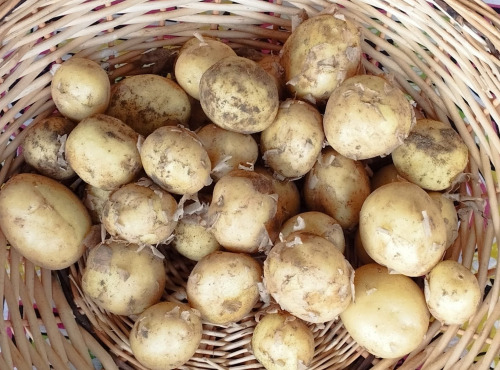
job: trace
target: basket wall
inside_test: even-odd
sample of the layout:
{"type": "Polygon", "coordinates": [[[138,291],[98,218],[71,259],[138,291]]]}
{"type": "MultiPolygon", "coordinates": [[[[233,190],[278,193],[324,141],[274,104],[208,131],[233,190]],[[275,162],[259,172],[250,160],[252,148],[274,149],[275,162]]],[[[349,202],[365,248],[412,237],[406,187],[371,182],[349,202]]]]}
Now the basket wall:
{"type": "MultiPolygon", "coordinates": [[[[476,273],[484,296],[477,313],[465,327],[445,326],[433,321],[423,342],[405,361],[375,359],[349,337],[340,320],[313,327],[316,343],[316,354],[311,369],[373,368],[432,369],[488,369],[500,353],[500,334],[494,335],[500,319],[500,271],[497,267],[500,230],[498,180],[495,170],[500,164],[500,140],[498,136],[500,81],[499,75],[500,19],[493,10],[478,0],[384,0],[359,0],[330,2],[325,0],[273,1],[252,0],[222,1],[163,0],[85,1],[28,0],[24,1],[0,1],[0,184],[13,175],[26,170],[20,146],[29,126],[52,114],[55,108],[50,96],[50,83],[54,66],[73,56],[87,57],[101,63],[113,81],[122,76],[141,73],[168,73],[171,52],[197,32],[222,39],[238,51],[248,48],[278,53],[294,26],[307,17],[335,9],[361,25],[363,36],[363,66],[368,73],[384,74],[411,95],[422,115],[452,123],[469,147],[470,161],[465,178],[457,184],[456,202],[461,220],[459,236],[445,257],[458,260],[476,273]]],[[[96,367],[89,352],[106,368],[142,368],[131,354],[127,338],[134,318],[118,317],[102,311],[84,296],[79,288],[85,257],[69,269],[55,272],[38,268],[11,249],[0,231],[0,287],[5,314],[0,322],[0,368],[39,369],[75,367],[81,369],[96,367]]],[[[260,303],[246,319],[230,327],[205,326],[202,345],[184,369],[261,369],[248,344],[261,308],[260,303]]],[[[192,263],[166,250],[169,277],[164,299],[185,301],[184,284],[192,263]]]]}

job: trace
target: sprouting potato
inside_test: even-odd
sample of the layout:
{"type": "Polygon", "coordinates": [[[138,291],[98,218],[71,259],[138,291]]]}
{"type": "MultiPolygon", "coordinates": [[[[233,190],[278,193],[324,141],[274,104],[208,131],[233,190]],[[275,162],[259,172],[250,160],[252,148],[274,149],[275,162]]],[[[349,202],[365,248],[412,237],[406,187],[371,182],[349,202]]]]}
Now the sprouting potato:
{"type": "Polygon", "coordinates": [[[25,161],[34,168],[41,174],[52,178],[56,180],[63,180],[73,178],[76,174],[65,158],[65,145],[68,135],[75,126],[75,123],[68,119],[60,116],[50,116],[30,127],[24,140],[22,146],[25,161]]]}

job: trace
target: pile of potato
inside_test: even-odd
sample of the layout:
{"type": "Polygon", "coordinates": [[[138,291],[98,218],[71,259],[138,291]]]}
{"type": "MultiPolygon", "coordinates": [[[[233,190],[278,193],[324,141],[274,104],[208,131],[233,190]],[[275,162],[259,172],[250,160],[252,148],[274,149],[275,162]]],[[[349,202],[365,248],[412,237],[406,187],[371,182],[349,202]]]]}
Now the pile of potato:
{"type": "Polygon", "coordinates": [[[137,360],[150,369],[171,369],[182,365],[194,354],[200,343],[204,324],[229,325],[247,316],[261,299],[265,303],[251,342],[252,353],[268,369],[298,369],[308,365],[315,353],[311,326],[340,318],[351,336],[371,353],[382,358],[401,358],[422,343],[431,315],[446,324],[460,324],[471,318],[481,297],[475,276],[456,261],[442,261],[445,251],[457,238],[458,220],[455,205],[447,194],[468,163],[468,149],[449,123],[417,118],[410,98],[386,78],[363,73],[360,30],[341,14],[323,14],[302,22],[290,35],[280,55],[237,53],[221,41],[197,35],[180,48],[174,70],[168,77],[153,75],[131,75],[111,85],[105,71],[95,62],[74,57],[61,64],[54,74],[51,89],[58,113],[30,128],[23,146],[24,157],[34,171],[13,176],[0,191],[0,226],[14,249],[40,266],[51,269],[65,269],[86,254],[86,266],[82,279],[82,291],[102,308],[116,315],[130,315],[136,322],[130,334],[130,346],[137,360]],[[166,278],[163,256],[158,250],[164,244],[197,263],[186,281],[187,303],[162,302],[166,278]],[[86,187],[80,198],[66,186],[78,176],[86,187]],[[94,225],[104,226],[104,240],[93,245],[94,225]],[[425,289],[421,289],[416,281],[425,276],[425,289]]]}

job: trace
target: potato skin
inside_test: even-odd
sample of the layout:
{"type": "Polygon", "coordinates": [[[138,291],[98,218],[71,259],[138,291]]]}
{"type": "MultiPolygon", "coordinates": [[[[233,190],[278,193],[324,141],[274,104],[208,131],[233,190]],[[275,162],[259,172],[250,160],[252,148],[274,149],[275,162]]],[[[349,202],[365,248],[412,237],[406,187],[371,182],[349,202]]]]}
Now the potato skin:
{"type": "Polygon", "coordinates": [[[278,210],[277,199],[274,195],[274,188],[271,180],[264,175],[252,171],[240,170],[234,170],[220,179],[214,187],[212,201],[209,207],[207,217],[210,229],[220,244],[226,249],[233,252],[255,253],[266,249],[270,243],[277,238],[281,219],[278,210]]]}
{"type": "Polygon", "coordinates": [[[173,232],[176,227],[177,223],[174,219],[174,215],[177,209],[177,203],[173,196],[167,192],[154,186],[144,186],[138,183],[129,183],[114,191],[108,198],[105,204],[103,211],[102,221],[106,229],[112,236],[116,236],[125,240],[131,243],[141,244],[150,244],[154,245],[165,242],[173,232]]]}
{"type": "Polygon", "coordinates": [[[193,194],[197,192],[207,185],[211,183],[210,173],[211,169],[211,162],[207,152],[195,133],[183,127],[169,126],[164,126],[157,129],[144,140],[140,152],[142,163],[145,171],[152,181],[170,193],[179,194],[193,194]]]}
{"type": "Polygon", "coordinates": [[[420,119],[403,143],[392,152],[392,158],[397,171],[401,176],[427,190],[440,191],[450,187],[454,179],[466,168],[468,161],[468,149],[458,133],[448,123],[427,119],[420,119]]]}
{"type": "Polygon", "coordinates": [[[319,236],[307,233],[295,232],[286,239],[275,244],[269,253],[264,263],[264,284],[270,294],[283,309],[306,322],[321,323],[333,320],[348,306],[352,299],[351,280],[353,271],[349,263],[338,249],[329,241],[319,236]]]}
{"type": "Polygon", "coordinates": [[[178,368],[188,361],[195,353],[201,342],[203,326],[198,313],[187,305],[182,303],[166,302],[160,302],[150,307],[138,316],[130,333],[129,339],[132,352],[138,361],[149,369],[156,370],[165,370],[178,368]]]}
{"type": "Polygon", "coordinates": [[[311,329],[301,320],[285,312],[278,312],[264,315],[260,320],[254,330],[252,337],[252,349],[253,353],[259,362],[268,370],[297,370],[309,365],[314,355],[314,338],[311,329]]]}
{"type": "Polygon", "coordinates": [[[86,261],[86,265],[82,277],[81,287],[84,293],[95,301],[98,306],[116,315],[129,315],[141,313],[148,307],[158,302],[162,296],[166,281],[166,274],[162,259],[158,257],[147,247],[140,250],[138,245],[119,240],[108,240],[97,245],[89,251],[86,261]]]}
{"type": "Polygon", "coordinates": [[[26,136],[22,144],[23,153],[25,161],[34,168],[41,174],[57,180],[64,180],[76,176],[74,171],[66,160],[64,153],[66,140],[68,135],[75,126],[73,122],[66,118],[58,116],[51,116],[46,118],[29,128],[26,136]]]}
{"type": "Polygon", "coordinates": [[[194,308],[200,311],[202,318],[210,323],[223,325],[239,321],[250,312],[259,299],[259,292],[258,285],[261,281],[262,269],[259,263],[248,254],[222,251],[216,251],[200,259],[188,277],[186,289],[189,304],[194,308]]]}
{"type": "Polygon", "coordinates": [[[425,275],[441,260],[446,247],[447,238],[445,225],[439,208],[425,191],[411,182],[394,182],[382,186],[371,193],[366,199],[361,209],[359,226],[361,241],[366,251],[372,259],[398,273],[413,277],[425,275]]]}
{"type": "Polygon", "coordinates": [[[88,59],[72,57],[61,64],[54,74],[51,84],[51,95],[57,108],[61,114],[70,119],[77,122],[93,114],[105,112],[109,103],[110,95],[110,82],[106,73],[97,62],[88,59]]]}
{"type": "Polygon", "coordinates": [[[327,141],[338,153],[355,160],[361,160],[390,154],[396,148],[407,138],[416,121],[413,108],[403,92],[392,85],[382,77],[370,75],[358,75],[345,80],[331,95],[328,100],[323,119],[323,124],[327,141]]]}
{"type": "Polygon", "coordinates": [[[295,232],[305,232],[320,236],[328,240],[343,254],[345,250],[345,237],[341,226],[334,218],[322,212],[312,211],[300,213],[288,219],[282,226],[280,231],[281,237],[286,239],[289,235],[295,232]]]}
{"type": "Polygon", "coordinates": [[[310,171],[323,147],[324,137],[322,121],[322,117],[318,110],[313,106],[302,101],[289,99],[282,103],[279,108],[278,113],[272,124],[261,133],[260,144],[261,152],[266,163],[270,167],[281,176],[287,178],[300,178],[310,171]]]}
{"type": "Polygon", "coordinates": [[[427,305],[432,315],[441,322],[446,325],[461,325],[471,318],[475,313],[481,299],[481,293],[477,279],[471,271],[461,264],[453,260],[446,260],[440,262],[426,275],[425,280],[424,292],[427,305]]]}
{"type": "Polygon", "coordinates": [[[52,179],[41,175],[25,173],[13,176],[2,188],[0,192],[0,227],[11,245],[22,255],[40,267],[55,270],[66,268],[78,260],[83,254],[85,247],[83,241],[90,231],[91,220],[87,210],[81,201],[67,187],[52,179]]]}
{"type": "Polygon", "coordinates": [[[183,125],[187,125],[191,114],[191,106],[187,94],[175,81],[158,75],[148,74],[142,74],[142,75],[130,76],[112,86],[110,102],[106,114],[119,119],[132,128],[136,132],[145,137],[152,133],[157,128],[168,124],[173,125],[179,124],[183,125]]]}
{"type": "Polygon", "coordinates": [[[277,87],[266,71],[254,61],[238,56],[230,56],[222,59],[210,67],[203,75],[200,81],[200,102],[204,111],[213,123],[227,130],[249,134],[262,131],[271,125],[278,111],[279,99],[277,87]]]}
{"type": "Polygon", "coordinates": [[[331,14],[326,14],[313,17],[301,23],[288,38],[283,47],[281,63],[285,70],[286,85],[291,94],[297,98],[307,100],[312,103],[324,104],[337,86],[347,78],[356,74],[361,60],[361,40],[360,31],[353,22],[331,14]]]}
{"type": "Polygon", "coordinates": [[[330,147],[326,147],[322,152],[311,170],[306,176],[303,188],[304,199],[308,210],[323,212],[336,219],[343,229],[352,229],[359,223],[359,213],[364,201],[370,193],[370,181],[366,170],[361,162],[350,159],[338,153],[330,147]]]}
{"type": "Polygon", "coordinates": [[[82,180],[91,185],[106,190],[113,190],[133,180],[142,168],[139,152],[137,148],[138,134],[120,120],[103,114],[96,114],[81,121],[70,134],[66,142],[66,155],[69,163],[82,180]]]}
{"type": "Polygon", "coordinates": [[[423,293],[416,283],[409,277],[399,274],[390,274],[387,268],[376,264],[368,264],[356,269],[354,276],[354,288],[355,294],[354,301],[340,315],[341,320],[352,338],[369,352],[380,358],[400,358],[414,350],[423,341],[429,325],[429,313],[427,309],[423,293]]]}
{"type": "Polygon", "coordinates": [[[221,59],[227,56],[236,56],[235,51],[228,45],[218,40],[212,39],[208,37],[204,37],[200,40],[194,37],[183,44],[176,61],[175,66],[175,73],[176,79],[179,84],[189,95],[198,100],[200,99],[199,86],[202,74],[214,64],[221,59]]]}

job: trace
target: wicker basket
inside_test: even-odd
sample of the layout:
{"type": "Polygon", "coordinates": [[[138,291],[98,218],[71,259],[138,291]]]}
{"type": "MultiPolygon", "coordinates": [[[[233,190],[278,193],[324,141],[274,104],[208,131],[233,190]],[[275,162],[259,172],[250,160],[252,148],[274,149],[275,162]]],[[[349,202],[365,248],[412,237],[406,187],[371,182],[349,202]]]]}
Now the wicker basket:
{"type": "MultiPolygon", "coordinates": [[[[342,13],[363,27],[364,70],[374,74],[384,73],[413,97],[423,115],[453,123],[469,148],[470,161],[465,178],[458,184],[457,203],[461,222],[458,239],[447,252],[446,258],[458,260],[476,272],[484,297],[477,313],[466,326],[445,326],[434,320],[422,344],[404,360],[382,360],[373,357],[351,339],[340,320],[313,326],[317,352],[310,369],[374,368],[429,369],[487,369],[495,363],[499,369],[500,333],[494,334],[500,323],[500,271],[497,267],[500,230],[498,179],[494,171],[500,164],[500,140],[498,136],[500,83],[500,19],[493,10],[479,0],[340,0],[335,3],[342,13]]],[[[212,1],[175,0],[119,0],[110,2],[83,0],[0,0],[0,163],[0,183],[4,183],[12,174],[25,170],[20,146],[28,125],[36,123],[54,111],[49,89],[52,66],[74,55],[96,60],[108,71],[111,81],[122,76],[141,73],[167,73],[170,49],[183,43],[196,31],[225,40],[236,50],[248,48],[278,52],[292,29],[300,20],[331,8],[332,2],[321,0],[264,1],[260,0],[212,1]]],[[[115,316],[103,311],[83,296],[79,287],[85,258],[67,270],[53,271],[38,268],[8,246],[8,242],[0,233],[0,290],[4,314],[0,324],[0,369],[44,369],[91,368],[101,365],[105,368],[142,368],[131,353],[127,337],[135,318],[115,316]]],[[[184,369],[262,369],[252,354],[249,343],[261,306],[257,306],[250,315],[237,324],[227,327],[205,325],[202,345],[184,369]]],[[[166,249],[168,278],[164,299],[185,301],[184,284],[193,264],[166,249]]]]}

